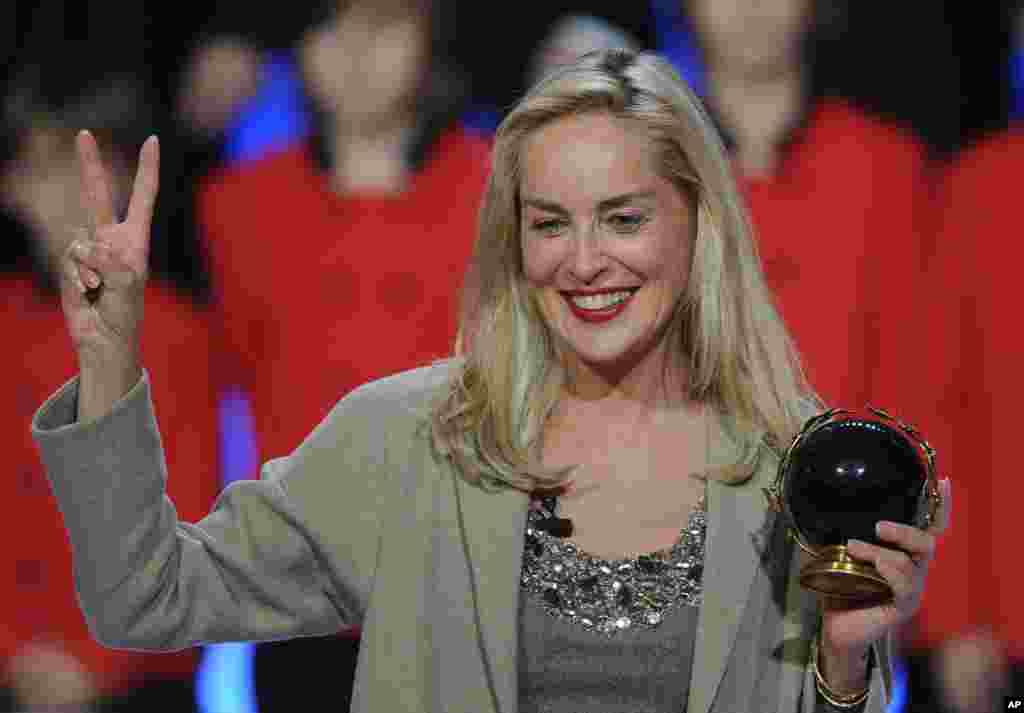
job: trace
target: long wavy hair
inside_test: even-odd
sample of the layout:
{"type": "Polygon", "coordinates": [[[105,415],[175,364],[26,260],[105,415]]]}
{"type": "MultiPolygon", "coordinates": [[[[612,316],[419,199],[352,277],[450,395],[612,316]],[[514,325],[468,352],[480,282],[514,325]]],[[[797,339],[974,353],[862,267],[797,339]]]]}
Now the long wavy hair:
{"type": "Polygon", "coordinates": [[[726,420],[742,454],[738,461],[706,475],[726,482],[741,483],[752,476],[764,448],[785,445],[800,426],[805,402],[817,402],[802,373],[797,353],[766,285],[753,240],[752,229],[721,141],[698,99],[665,60],[653,54],[613,50],[593,53],[543,79],[521,100],[497,129],[489,183],[481,208],[478,239],[464,285],[454,376],[429,415],[434,450],[454,464],[464,479],[485,487],[511,487],[529,492],[565,486],[574,468],[548,469],[541,465],[542,430],[568,383],[563,357],[525,282],[522,260],[520,198],[521,154],[525,139],[542,127],[565,117],[596,112],[619,118],[645,132],[655,147],[656,171],[697,203],[697,232],[688,287],[664,336],[687,379],[685,397],[713,406],[726,420]]]}

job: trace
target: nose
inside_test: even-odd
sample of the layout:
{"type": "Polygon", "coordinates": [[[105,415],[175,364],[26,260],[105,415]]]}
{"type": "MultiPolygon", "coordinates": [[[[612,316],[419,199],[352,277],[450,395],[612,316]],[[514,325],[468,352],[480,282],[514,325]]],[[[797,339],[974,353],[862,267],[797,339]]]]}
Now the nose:
{"type": "Polygon", "coordinates": [[[607,265],[607,258],[603,251],[599,236],[596,231],[582,231],[573,239],[572,254],[570,258],[570,270],[574,278],[583,283],[590,283],[603,272],[607,265]]]}

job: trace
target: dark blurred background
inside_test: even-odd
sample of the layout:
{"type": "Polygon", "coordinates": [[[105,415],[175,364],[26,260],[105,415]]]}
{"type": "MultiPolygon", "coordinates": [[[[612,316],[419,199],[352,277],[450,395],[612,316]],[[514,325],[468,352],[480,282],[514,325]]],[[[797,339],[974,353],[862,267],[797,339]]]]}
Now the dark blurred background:
{"type": "MultiPolygon", "coordinates": [[[[932,146],[947,151],[978,132],[1004,124],[1009,105],[1009,60],[1013,1],[892,3],[879,0],[830,0],[821,43],[818,90],[854,98],[879,111],[910,123],[932,146]]],[[[223,32],[240,34],[263,48],[289,48],[309,19],[310,3],[295,2],[264,5],[224,1],[193,5],[155,2],[120,3],[115,0],[74,3],[12,0],[3,7],[3,67],[8,73],[34,51],[47,53],[55,50],[42,48],[50,42],[64,43],[65,61],[73,61],[75,42],[88,42],[89,62],[105,55],[112,65],[123,63],[148,74],[164,100],[169,101],[188,54],[203,38],[223,32]]],[[[605,1],[486,5],[465,0],[448,0],[443,11],[442,32],[446,51],[469,76],[475,100],[508,107],[521,93],[530,55],[556,19],[570,13],[598,15],[632,34],[645,47],[654,47],[657,35],[652,11],[644,4],[605,1]]]]}

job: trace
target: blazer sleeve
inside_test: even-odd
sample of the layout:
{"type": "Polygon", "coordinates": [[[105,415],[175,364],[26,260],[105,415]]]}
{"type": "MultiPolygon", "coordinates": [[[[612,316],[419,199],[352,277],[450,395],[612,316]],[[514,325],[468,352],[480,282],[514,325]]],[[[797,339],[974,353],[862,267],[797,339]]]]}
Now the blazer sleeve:
{"type": "Polygon", "coordinates": [[[359,622],[370,589],[378,537],[377,488],[372,467],[374,435],[366,432],[371,426],[350,413],[359,395],[346,398],[291,456],[265,464],[261,479],[235,482],[222,493],[210,514],[195,524],[180,522],[165,489],[165,462],[151,397],[148,373],[102,420],[76,424],[78,377],[67,383],[39,409],[31,425],[71,542],[78,600],[95,638],[109,647],[146,650],[174,650],[198,644],[234,640],[265,640],[308,635],[325,635],[359,622]],[[338,525],[325,535],[324,521],[309,522],[327,516],[338,525]],[[327,552],[326,538],[345,544],[327,552]]]}

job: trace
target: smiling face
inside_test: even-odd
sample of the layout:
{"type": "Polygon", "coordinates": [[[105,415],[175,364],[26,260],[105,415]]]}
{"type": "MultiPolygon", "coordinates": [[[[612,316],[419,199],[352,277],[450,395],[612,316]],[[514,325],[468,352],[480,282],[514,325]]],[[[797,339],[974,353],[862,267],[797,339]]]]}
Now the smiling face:
{"type": "Polygon", "coordinates": [[[522,148],[520,189],[521,237],[525,281],[536,297],[546,323],[570,356],[570,368],[581,365],[592,371],[624,374],[655,352],[687,286],[696,231],[695,202],[654,170],[654,147],[647,135],[608,115],[593,113],[566,117],[541,127],[526,139],[522,148]]]}

